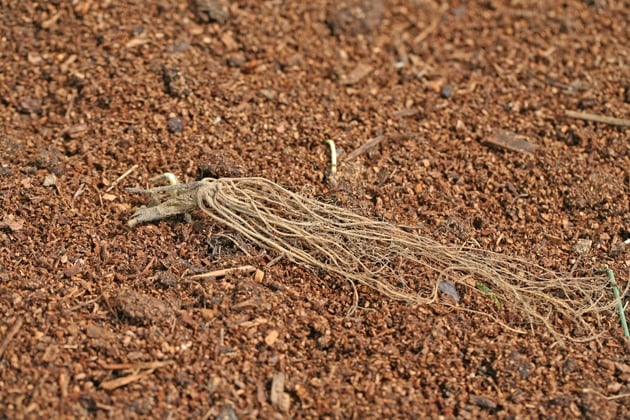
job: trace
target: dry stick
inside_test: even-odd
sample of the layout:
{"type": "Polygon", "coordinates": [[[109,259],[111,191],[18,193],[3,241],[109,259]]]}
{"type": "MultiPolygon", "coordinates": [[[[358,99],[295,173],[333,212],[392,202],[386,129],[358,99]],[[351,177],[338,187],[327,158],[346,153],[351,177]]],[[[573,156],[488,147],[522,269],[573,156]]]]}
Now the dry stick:
{"type": "Polygon", "coordinates": [[[176,362],[173,360],[170,359],[162,361],[147,362],[131,363],[113,363],[99,362],[99,364],[103,369],[114,370],[132,370],[151,369],[155,369],[166,366],[176,362]]]}
{"type": "Polygon", "coordinates": [[[10,342],[19,331],[23,323],[23,318],[19,317],[8,332],[4,339],[0,345],[0,356],[1,358],[4,352],[5,352],[7,347],[10,342]]]}
{"type": "MultiPolygon", "coordinates": [[[[385,139],[385,135],[378,135],[378,136],[369,140],[346,156],[343,160],[345,162],[352,160],[374,147],[381,143],[385,139]]],[[[404,133],[392,137],[389,140],[395,141],[407,139],[415,136],[420,133],[404,133]]]]}
{"type": "Polygon", "coordinates": [[[417,36],[413,40],[413,45],[417,45],[423,41],[437,29],[442,19],[443,14],[445,13],[448,8],[448,4],[444,3],[439,7],[439,12],[432,22],[417,36]]]}
{"type": "MultiPolygon", "coordinates": [[[[609,301],[607,283],[599,277],[566,277],[522,258],[511,257],[467,246],[462,247],[448,246],[389,223],[364,217],[342,208],[302,196],[264,178],[206,179],[196,183],[180,185],[176,197],[171,194],[172,188],[159,187],[148,191],[161,202],[157,206],[138,209],[127,224],[134,225],[142,221],[151,221],[199,208],[215,222],[234,231],[259,248],[285,256],[292,262],[345,279],[352,284],[361,284],[374,289],[391,298],[415,304],[431,303],[437,299],[438,283],[446,277],[460,287],[479,293],[467,278],[488,286],[506,307],[513,307],[522,313],[533,329],[535,324],[543,324],[561,343],[563,338],[579,341],[597,338],[596,330],[587,319],[599,322],[599,316],[615,306],[609,301]],[[573,325],[573,338],[554,329],[554,320],[559,318],[573,325]]],[[[499,314],[485,313],[493,320],[499,319],[499,314]]]]}
{"type": "Polygon", "coordinates": [[[240,272],[248,274],[256,271],[257,269],[256,267],[249,265],[224,269],[216,270],[191,276],[190,275],[189,279],[201,279],[222,277],[231,274],[240,272]]]}
{"type": "Polygon", "coordinates": [[[622,119],[605,116],[589,113],[567,110],[566,111],[566,116],[572,118],[602,123],[613,125],[620,126],[630,127],[630,119],[622,119]]]}
{"type": "Polygon", "coordinates": [[[114,188],[125,178],[138,168],[139,164],[134,164],[133,166],[117,178],[106,190],[106,193],[110,191],[114,188]]]}
{"type": "Polygon", "coordinates": [[[344,158],[344,162],[350,161],[355,158],[364,153],[371,148],[377,145],[385,138],[382,134],[378,136],[369,140],[358,148],[349,154],[344,158]]]}
{"type": "Polygon", "coordinates": [[[614,395],[615,396],[607,396],[604,394],[594,389],[588,388],[583,388],[581,391],[584,393],[592,393],[597,395],[605,399],[610,401],[613,400],[626,398],[630,398],[630,393],[614,395]]]}
{"type": "Polygon", "coordinates": [[[150,369],[143,372],[135,373],[130,374],[130,375],[102,382],[100,385],[100,388],[106,390],[111,390],[127,385],[143,378],[152,374],[155,369],[150,369]]]}

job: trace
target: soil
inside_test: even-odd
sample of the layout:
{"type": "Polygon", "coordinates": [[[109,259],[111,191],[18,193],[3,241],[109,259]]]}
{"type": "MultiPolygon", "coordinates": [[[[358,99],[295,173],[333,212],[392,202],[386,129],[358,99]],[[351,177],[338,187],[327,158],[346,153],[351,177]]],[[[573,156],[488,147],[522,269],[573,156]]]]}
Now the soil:
{"type": "MultiPolygon", "coordinates": [[[[630,6],[627,1],[519,1],[447,2],[402,0],[298,1],[58,1],[42,2],[2,0],[0,20],[0,418],[286,418],[518,417],[630,418],[630,347],[614,310],[600,320],[598,340],[559,343],[540,325],[520,334],[470,312],[454,310],[447,294],[431,305],[412,306],[359,286],[359,308],[349,317],[354,292],[349,282],[261,251],[197,213],[129,228],[126,221],[148,198],[130,194],[125,187],[148,187],[150,178],[168,171],[186,183],[204,176],[262,176],[291,188],[387,222],[416,226],[428,236],[453,246],[474,242],[484,249],[520,256],[557,271],[592,274],[594,268],[609,265],[623,290],[630,275],[630,135],[627,127],[569,117],[566,110],[619,118],[630,117],[630,6]],[[333,139],[340,153],[339,182],[331,182],[328,139],[333,139]],[[256,267],[217,278],[195,279],[193,274],[246,265],[256,267]],[[343,159],[375,137],[382,139],[345,163],[343,159]]],[[[495,303],[485,295],[465,296],[458,305],[480,311],[493,311],[495,303]]],[[[500,314],[506,323],[523,315],[508,306],[500,314]]],[[[551,319],[562,330],[563,319],[551,319]]]]}

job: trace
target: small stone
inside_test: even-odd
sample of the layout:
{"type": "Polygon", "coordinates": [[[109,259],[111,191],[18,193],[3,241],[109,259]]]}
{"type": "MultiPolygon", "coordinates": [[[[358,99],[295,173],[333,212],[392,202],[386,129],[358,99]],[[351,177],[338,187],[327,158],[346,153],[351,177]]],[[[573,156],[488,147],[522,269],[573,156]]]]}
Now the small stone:
{"type": "Polygon", "coordinates": [[[450,98],[453,94],[453,87],[450,85],[446,85],[444,86],[443,86],[440,93],[441,97],[446,99],[450,98]]]}
{"type": "Polygon", "coordinates": [[[200,178],[221,178],[223,177],[236,178],[245,176],[248,172],[246,166],[242,157],[235,151],[227,149],[220,149],[209,155],[207,160],[208,161],[198,167],[200,178]]]}
{"type": "Polygon", "coordinates": [[[163,79],[167,93],[174,97],[179,98],[187,96],[190,92],[186,78],[178,68],[172,67],[168,67],[163,69],[163,79]]]}
{"type": "Polygon", "coordinates": [[[161,300],[151,296],[130,290],[123,289],[115,292],[108,301],[111,309],[120,316],[125,321],[135,325],[148,325],[153,323],[172,319],[174,313],[171,307],[161,300]]]}
{"type": "Polygon", "coordinates": [[[25,114],[42,114],[42,102],[40,99],[31,97],[26,97],[21,99],[18,103],[18,108],[17,106],[19,112],[25,114]]]}
{"type": "Polygon", "coordinates": [[[167,124],[167,128],[170,133],[175,134],[180,134],[183,130],[183,125],[182,120],[178,117],[173,117],[168,119],[167,124]]]}
{"type": "Polygon", "coordinates": [[[178,280],[176,276],[170,271],[162,271],[157,274],[157,284],[164,288],[173,288],[177,286],[178,282],[178,280]]]}
{"type": "Polygon", "coordinates": [[[259,91],[262,96],[269,100],[273,100],[276,99],[277,95],[278,95],[277,92],[271,89],[262,89],[259,91]]]}
{"type": "Polygon", "coordinates": [[[470,399],[472,403],[482,408],[493,410],[497,408],[497,403],[490,399],[484,396],[481,396],[471,395],[470,399]]]}
{"type": "Polygon", "coordinates": [[[438,285],[438,290],[444,294],[449,296],[457,303],[461,300],[454,284],[448,281],[440,281],[438,285]]]}
{"type": "Polygon", "coordinates": [[[229,12],[227,6],[224,2],[216,0],[196,0],[194,3],[194,11],[197,18],[202,22],[207,23],[211,23],[215,22],[221,24],[225,24],[229,17],[229,12]]]}
{"type": "Polygon", "coordinates": [[[353,0],[341,2],[331,2],[332,6],[327,10],[326,19],[326,23],[332,34],[337,35],[345,34],[354,36],[360,34],[366,34],[371,32],[378,28],[382,21],[385,9],[385,3],[381,0],[353,0]]]}
{"type": "Polygon", "coordinates": [[[230,67],[234,67],[239,68],[243,66],[246,60],[246,59],[244,54],[240,52],[235,52],[237,53],[230,54],[227,59],[227,63],[230,67]]]}

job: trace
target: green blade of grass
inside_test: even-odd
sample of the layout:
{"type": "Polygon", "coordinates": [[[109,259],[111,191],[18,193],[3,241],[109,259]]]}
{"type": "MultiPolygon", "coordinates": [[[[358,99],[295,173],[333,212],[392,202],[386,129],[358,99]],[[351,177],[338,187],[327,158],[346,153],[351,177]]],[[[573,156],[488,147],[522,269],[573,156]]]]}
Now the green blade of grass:
{"type": "Polygon", "coordinates": [[[614,296],[617,301],[617,308],[619,313],[620,319],[621,324],[626,338],[630,338],[630,333],[625,315],[622,301],[620,297],[620,294],[618,286],[616,282],[614,272],[608,266],[603,266],[600,270],[606,272],[608,276],[611,287],[613,291],[614,296]]]}

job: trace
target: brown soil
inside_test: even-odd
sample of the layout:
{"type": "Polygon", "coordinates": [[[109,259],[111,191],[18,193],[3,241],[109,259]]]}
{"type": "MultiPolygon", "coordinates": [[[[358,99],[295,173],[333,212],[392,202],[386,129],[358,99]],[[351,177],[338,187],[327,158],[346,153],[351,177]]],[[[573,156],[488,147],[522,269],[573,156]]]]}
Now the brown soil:
{"type": "MultiPolygon", "coordinates": [[[[567,117],[566,110],[620,118],[630,117],[630,5],[626,1],[535,2],[510,1],[458,2],[355,0],[340,2],[267,1],[31,2],[4,0],[0,4],[0,418],[104,417],[209,418],[409,418],[424,415],[467,418],[487,416],[628,418],[630,414],[630,347],[612,310],[598,323],[599,340],[559,343],[541,326],[521,335],[473,313],[455,310],[447,294],[433,304],[416,306],[393,300],[359,286],[359,309],[346,316],[353,303],[353,285],[328,273],[310,269],[263,251],[198,213],[129,228],[126,221],[147,198],[129,194],[124,187],[147,187],[149,178],[170,170],[186,183],[204,176],[261,176],[300,192],[380,220],[418,227],[425,235],[449,245],[476,244],[484,249],[527,258],[555,271],[593,275],[593,269],[608,264],[624,288],[630,276],[630,149],[628,127],[567,117]],[[341,150],[338,180],[328,178],[329,156],[324,139],[333,139],[341,150]],[[196,273],[248,265],[260,272],[240,271],[217,278],[193,278],[196,273]],[[342,158],[379,135],[381,141],[344,165],[342,158]]],[[[508,324],[523,317],[514,307],[498,307],[489,296],[462,291],[459,307],[496,314],[508,324]]],[[[566,319],[552,318],[555,327],[573,336],[566,319]]]]}

